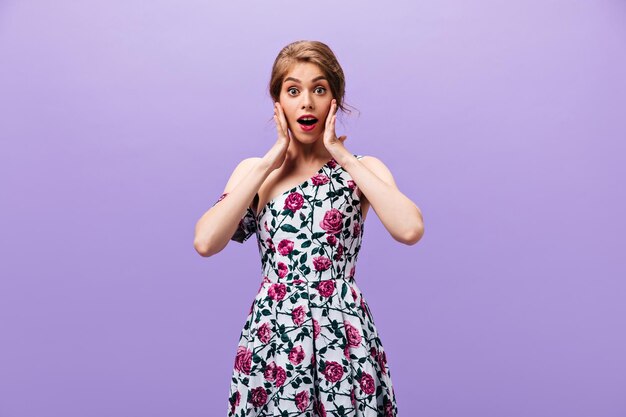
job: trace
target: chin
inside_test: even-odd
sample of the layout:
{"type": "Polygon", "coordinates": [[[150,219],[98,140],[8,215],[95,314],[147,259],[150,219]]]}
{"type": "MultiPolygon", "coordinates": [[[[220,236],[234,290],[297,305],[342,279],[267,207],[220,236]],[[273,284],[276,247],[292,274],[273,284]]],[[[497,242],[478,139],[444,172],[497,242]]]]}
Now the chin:
{"type": "Polygon", "coordinates": [[[308,134],[310,135],[302,134],[302,131],[292,137],[302,143],[313,143],[322,138],[321,134],[316,135],[308,134]]]}
{"type": "Polygon", "coordinates": [[[323,131],[318,133],[316,132],[308,132],[296,131],[294,134],[294,131],[290,129],[292,138],[294,138],[303,143],[312,143],[316,141],[318,139],[322,137],[323,133],[323,131]]]}

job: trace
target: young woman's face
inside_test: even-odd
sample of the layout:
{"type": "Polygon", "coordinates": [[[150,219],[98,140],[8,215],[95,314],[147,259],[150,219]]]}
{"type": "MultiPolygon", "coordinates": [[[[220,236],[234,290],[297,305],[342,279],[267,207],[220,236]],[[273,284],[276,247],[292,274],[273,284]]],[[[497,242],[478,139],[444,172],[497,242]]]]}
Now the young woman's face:
{"type": "Polygon", "coordinates": [[[326,120],[333,98],[329,84],[319,67],[315,64],[302,62],[293,64],[284,78],[279,98],[279,102],[283,108],[288,125],[294,137],[303,142],[311,143],[322,137],[326,120]],[[318,120],[311,122],[297,121],[307,114],[318,120]]]}

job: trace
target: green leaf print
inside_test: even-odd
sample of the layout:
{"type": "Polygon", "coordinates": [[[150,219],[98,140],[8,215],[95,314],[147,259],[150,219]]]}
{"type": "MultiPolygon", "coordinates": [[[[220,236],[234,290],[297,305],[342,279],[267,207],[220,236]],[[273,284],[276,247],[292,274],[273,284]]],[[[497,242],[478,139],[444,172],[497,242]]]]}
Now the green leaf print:
{"type": "Polygon", "coordinates": [[[385,372],[383,351],[369,307],[350,274],[354,269],[364,230],[361,203],[355,182],[337,161],[330,161],[307,180],[271,200],[256,217],[255,229],[262,266],[262,281],[241,332],[228,400],[228,417],[274,416],[279,417],[312,417],[322,413],[328,417],[398,417],[389,372],[385,372]]]}
{"type": "Polygon", "coordinates": [[[285,232],[296,233],[300,230],[289,224],[284,224],[279,228],[285,232]]]}

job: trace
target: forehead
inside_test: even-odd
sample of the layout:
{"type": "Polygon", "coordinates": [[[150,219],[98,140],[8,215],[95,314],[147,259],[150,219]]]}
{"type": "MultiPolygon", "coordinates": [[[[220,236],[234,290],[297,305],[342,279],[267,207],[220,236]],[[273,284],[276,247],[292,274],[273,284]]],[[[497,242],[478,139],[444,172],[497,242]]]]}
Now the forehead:
{"type": "Polygon", "coordinates": [[[283,77],[283,82],[287,82],[289,81],[305,83],[314,82],[326,79],[321,69],[318,65],[312,63],[306,62],[297,62],[292,65],[287,72],[284,78],[283,77]]]}

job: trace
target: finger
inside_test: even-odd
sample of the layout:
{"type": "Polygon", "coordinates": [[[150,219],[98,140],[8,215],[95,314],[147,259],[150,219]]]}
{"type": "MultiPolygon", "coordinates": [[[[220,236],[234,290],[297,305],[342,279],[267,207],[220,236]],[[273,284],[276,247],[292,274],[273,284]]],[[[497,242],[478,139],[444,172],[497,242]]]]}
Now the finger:
{"type": "Polygon", "coordinates": [[[280,104],[281,103],[276,103],[278,111],[279,119],[280,120],[284,130],[287,131],[288,127],[288,123],[287,122],[286,117],[280,104]]]}
{"type": "Polygon", "coordinates": [[[281,119],[279,109],[278,111],[279,104],[278,102],[274,102],[273,110],[274,112],[274,116],[273,116],[276,126],[277,134],[280,136],[286,136],[286,128],[283,123],[281,119]]]}
{"type": "Polygon", "coordinates": [[[280,103],[276,102],[274,104],[274,112],[280,120],[281,113],[279,108],[279,104],[280,103]]]}
{"type": "Polygon", "coordinates": [[[282,125],[277,115],[274,115],[274,119],[276,123],[276,127],[277,133],[279,136],[286,136],[286,130],[282,125]]]}
{"type": "Polygon", "coordinates": [[[285,133],[289,130],[289,126],[287,121],[284,115],[280,118],[281,125],[285,133]]]}
{"type": "Polygon", "coordinates": [[[279,102],[276,102],[276,107],[280,115],[282,115],[284,118],[284,113],[282,107],[279,102]]]}
{"type": "Polygon", "coordinates": [[[273,117],[275,123],[277,134],[280,135],[282,134],[282,127],[281,127],[277,116],[275,114],[273,117]]]}
{"type": "Polygon", "coordinates": [[[328,129],[329,129],[331,125],[331,121],[333,113],[334,99],[331,102],[331,106],[330,106],[328,114],[326,119],[325,128],[328,129]]]}
{"type": "Polygon", "coordinates": [[[281,117],[281,115],[277,108],[277,106],[275,106],[274,109],[274,117],[278,126],[280,126],[281,131],[285,132],[285,128],[284,117],[281,117]]]}

